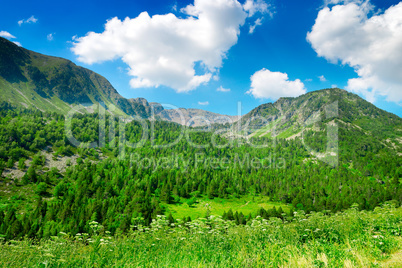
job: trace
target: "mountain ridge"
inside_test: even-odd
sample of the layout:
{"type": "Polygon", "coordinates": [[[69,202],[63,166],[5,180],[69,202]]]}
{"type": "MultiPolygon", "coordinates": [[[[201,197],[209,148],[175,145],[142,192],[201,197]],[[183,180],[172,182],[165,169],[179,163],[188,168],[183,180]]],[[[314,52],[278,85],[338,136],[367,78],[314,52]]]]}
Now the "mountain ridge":
{"type": "MultiPolygon", "coordinates": [[[[313,145],[311,151],[319,158],[338,154],[338,147],[356,152],[363,156],[369,148],[376,148],[376,152],[381,152],[383,147],[402,157],[402,118],[392,113],[385,111],[366,101],[357,95],[338,88],[331,88],[310,92],[295,98],[288,97],[279,99],[273,103],[262,104],[245,115],[233,125],[232,129],[225,134],[230,137],[235,138],[242,137],[248,139],[269,137],[274,138],[293,139],[298,138],[309,143],[307,146],[313,145]]],[[[345,151],[339,156],[345,155],[345,151]]]]}
{"type": "MultiPolygon", "coordinates": [[[[77,65],[69,60],[59,57],[49,56],[22,48],[4,38],[0,37],[0,86],[3,90],[0,100],[11,103],[16,106],[27,108],[32,107],[42,111],[67,112],[71,110],[73,105],[80,104],[87,106],[103,103],[107,111],[122,115],[139,116],[143,118],[151,118],[154,112],[157,118],[182,124],[181,120],[172,119],[174,112],[165,109],[160,103],[149,102],[144,98],[123,98],[106,78],[86,68],[77,65]]],[[[191,118],[206,114],[208,118],[222,115],[198,109],[180,109],[185,112],[185,125],[191,118]]],[[[191,125],[198,126],[201,121],[197,120],[191,125]]]]}

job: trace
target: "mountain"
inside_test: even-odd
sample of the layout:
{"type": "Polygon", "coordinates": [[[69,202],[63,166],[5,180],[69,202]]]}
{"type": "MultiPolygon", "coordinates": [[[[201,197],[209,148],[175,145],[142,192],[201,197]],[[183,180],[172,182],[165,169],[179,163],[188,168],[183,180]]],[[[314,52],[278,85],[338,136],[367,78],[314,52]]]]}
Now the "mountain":
{"type": "MultiPolygon", "coordinates": [[[[62,58],[43,55],[20,47],[6,39],[0,37],[0,88],[2,92],[0,96],[0,101],[6,101],[18,107],[35,108],[43,111],[66,112],[70,111],[73,105],[81,104],[88,106],[100,103],[104,103],[107,109],[115,114],[137,116],[149,119],[152,115],[152,107],[153,105],[156,117],[166,121],[175,122],[181,124],[180,116],[173,110],[166,110],[158,103],[150,103],[144,98],[127,99],[121,96],[104,77],[90,70],[76,65],[72,62],[62,58]]],[[[220,117],[221,115],[197,109],[179,109],[184,115],[185,123],[194,118],[193,126],[205,125],[205,121],[198,118],[201,116],[214,123],[214,118],[220,117]]]]}
{"type": "Polygon", "coordinates": [[[76,65],[68,60],[61,58],[43,55],[23,48],[3,38],[0,38],[0,87],[2,91],[0,100],[11,103],[16,106],[21,106],[35,108],[45,111],[64,112],[68,112],[74,105],[79,104],[91,105],[103,102],[110,111],[113,104],[117,109],[114,109],[114,113],[149,117],[151,112],[151,106],[146,100],[141,98],[133,99],[127,99],[122,97],[105,78],[98,74],[85,68],[76,65]]]}
{"type": "Polygon", "coordinates": [[[109,111],[118,114],[134,115],[146,118],[152,117],[152,107],[157,118],[167,121],[194,126],[201,126],[207,124],[206,120],[212,123],[227,123],[229,118],[233,123],[238,134],[249,137],[260,136],[265,136],[289,138],[300,135],[313,116],[326,118],[325,109],[327,104],[337,102],[338,112],[337,118],[350,127],[358,128],[381,138],[383,143],[399,148],[400,140],[401,119],[397,116],[379,109],[356,95],[340,89],[328,89],[311,92],[296,98],[281,98],[274,103],[263,104],[249,112],[237,123],[238,117],[222,115],[198,109],[166,109],[158,103],[149,103],[145,98],[127,99],[122,97],[104,77],[88,69],[78,66],[66,59],[43,55],[20,47],[6,39],[0,37],[0,87],[2,92],[0,100],[8,102],[16,106],[36,108],[43,111],[66,112],[70,111],[73,105],[82,104],[90,106],[94,104],[103,103],[109,111]]]}
{"type": "Polygon", "coordinates": [[[203,110],[199,109],[190,109],[181,108],[177,109],[167,109],[161,110],[158,114],[162,120],[173,122],[184,125],[188,125],[194,127],[203,126],[211,124],[223,124],[227,123],[231,124],[235,122],[239,119],[239,116],[235,116],[223,115],[203,110]]]}
{"type": "Polygon", "coordinates": [[[384,137],[392,132],[401,130],[402,119],[396,115],[385,111],[366,101],[357,95],[338,88],[331,88],[310,92],[298,97],[292,98],[293,97],[280,98],[274,103],[267,103],[259,106],[243,116],[241,120],[235,124],[235,128],[250,136],[279,136],[284,138],[288,138],[299,133],[305,127],[311,123],[314,117],[323,119],[336,118],[343,122],[376,134],[384,137]],[[332,106],[335,110],[332,112],[325,111],[327,108],[332,106]]]}
{"type": "Polygon", "coordinates": [[[401,157],[402,147],[402,119],[396,115],[385,111],[366,101],[357,95],[338,88],[332,88],[311,92],[295,98],[280,98],[276,102],[264,104],[252,110],[233,125],[233,130],[228,135],[244,137],[248,139],[255,137],[263,137],[293,139],[297,138],[302,140],[316,157],[323,157],[323,151],[333,155],[337,154],[338,147],[328,150],[332,145],[328,143],[331,139],[339,142],[340,157],[344,156],[350,160],[350,155],[356,155],[355,158],[366,156],[368,151],[380,152],[391,151],[401,157]]]}

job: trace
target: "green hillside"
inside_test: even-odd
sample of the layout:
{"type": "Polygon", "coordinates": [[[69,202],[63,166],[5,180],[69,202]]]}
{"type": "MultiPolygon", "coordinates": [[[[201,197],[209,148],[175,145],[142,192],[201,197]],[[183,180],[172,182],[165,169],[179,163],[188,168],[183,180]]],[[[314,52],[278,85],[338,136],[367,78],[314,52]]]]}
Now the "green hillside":
{"type": "Polygon", "coordinates": [[[95,104],[104,103],[106,107],[116,114],[138,115],[145,118],[149,117],[151,113],[151,107],[145,99],[126,99],[121,96],[105,78],[87,69],[80,67],[65,59],[43,55],[20,47],[13,43],[5,39],[0,37],[0,89],[2,93],[0,96],[0,100],[8,102],[18,107],[33,108],[45,111],[49,111],[61,113],[66,113],[71,110],[73,106],[78,105],[91,106],[95,104]],[[116,109],[112,108],[112,105],[116,107],[116,109]]]}

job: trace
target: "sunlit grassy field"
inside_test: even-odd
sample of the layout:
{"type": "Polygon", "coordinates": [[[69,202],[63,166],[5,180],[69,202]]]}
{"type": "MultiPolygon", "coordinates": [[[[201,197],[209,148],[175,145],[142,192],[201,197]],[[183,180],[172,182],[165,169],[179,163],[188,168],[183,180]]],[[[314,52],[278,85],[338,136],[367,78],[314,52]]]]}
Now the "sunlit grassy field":
{"type": "Polygon", "coordinates": [[[188,204],[189,199],[181,199],[179,204],[166,204],[166,214],[172,213],[173,217],[183,219],[181,218],[190,216],[193,219],[204,217],[209,213],[211,215],[221,216],[230,209],[234,212],[242,212],[246,216],[250,214],[254,216],[260,208],[271,209],[274,207],[277,209],[282,208],[284,212],[288,213],[290,210],[290,206],[285,204],[275,202],[271,202],[267,196],[257,196],[253,197],[246,196],[239,198],[231,198],[227,199],[215,198],[214,199],[202,198],[196,199],[195,203],[191,205],[188,204]]]}

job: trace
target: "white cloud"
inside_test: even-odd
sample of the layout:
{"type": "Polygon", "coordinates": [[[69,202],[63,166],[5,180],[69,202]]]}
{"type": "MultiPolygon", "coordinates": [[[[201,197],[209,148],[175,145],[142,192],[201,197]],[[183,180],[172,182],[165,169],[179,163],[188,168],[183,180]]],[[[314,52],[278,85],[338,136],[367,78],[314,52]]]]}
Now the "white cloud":
{"type": "Polygon", "coordinates": [[[86,36],[76,39],[71,50],[78,56],[78,60],[90,64],[121,58],[130,68],[129,74],[134,77],[129,84],[134,88],[147,87],[156,87],[163,85],[173,88],[178,92],[187,92],[193,90],[202,84],[207,83],[212,79],[222,66],[222,62],[230,48],[237,43],[241,27],[254,9],[247,9],[236,0],[196,0],[191,4],[180,10],[186,17],[181,19],[172,14],[149,16],[148,12],[144,12],[134,19],[127,18],[122,21],[117,18],[113,18],[107,21],[104,32],[100,33],[89,32],[86,36]],[[200,73],[195,71],[195,64],[204,70],[200,73]]]}
{"type": "Polygon", "coordinates": [[[245,93],[252,94],[255,98],[270,99],[275,100],[281,97],[296,97],[305,93],[307,93],[303,83],[298,79],[290,81],[286,73],[276,72],[272,72],[266,69],[261,69],[263,70],[258,71],[251,76],[251,89],[245,93]]]}
{"type": "Polygon", "coordinates": [[[369,3],[369,0],[325,0],[324,2],[324,6],[336,5],[340,4],[344,4],[355,3],[361,5],[365,4],[369,6],[373,6],[369,3]]]}
{"type": "Polygon", "coordinates": [[[321,82],[325,82],[328,80],[323,76],[325,75],[320,75],[322,76],[318,76],[318,77],[321,82]]]}
{"type": "Polygon", "coordinates": [[[0,31],[0,37],[3,37],[8,39],[12,39],[16,38],[16,37],[9,33],[10,32],[4,31],[0,31]]]}
{"type": "Polygon", "coordinates": [[[303,80],[306,82],[310,82],[314,80],[310,78],[303,80]]]}
{"type": "Polygon", "coordinates": [[[27,24],[34,23],[35,23],[39,20],[37,19],[32,15],[30,18],[26,19],[25,19],[18,21],[19,26],[20,26],[25,23],[29,23],[27,24]]]}
{"type": "MultiPolygon", "coordinates": [[[[248,12],[248,16],[251,17],[258,13],[263,14],[261,15],[267,14],[271,17],[272,17],[274,13],[273,8],[270,4],[268,4],[263,0],[248,0],[244,3],[243,8],[248,12]]],[[[262,25],[263,17],[260,17],[255,20],[253,24],[250,25],[249,30],[249,34],[255,33],[254,32],[255,28],[258,26],[262,25]]]]}
{"type": "Polygon", "coordinates": [[[204,106],[205,106],[209,105],[209,101],[201,102],[199,100],[198,104],[204,106]]]}
{"type": "Polygon", "coordinates": [[[216,90],[219,92],[230,92],[231,90],[232,89],[224,88],[221,86],[216,90]]]}
{"type": "Polygon", "coordinates": [[[373,103],[378,96],[386,96],[386,100],[398,103],[402,101],[402,22],[402,2],[389,8],[383,12],[370,16],[375,8],[367,1],[331,1],[335,3],[342,3],[331,8],[325,7],[319,12],[312,30],[307,34],[307,38],[318,55],[333,63],[340,63],[353,67],[358,75],[358,78],[349,79],[346,89],[363,95],[373,103]]]}
{"type": "Polygon", "coordinates": [[[13,41],[13,43],[20,47],[22,47],[21,43],[17,41],[13,41]]]}
{"type": "Polygon", "coordinates": [[[331,85],[331,88],[335,88],[339,87],[335,84],[331,85]]]}
{"type": "Polygon", "coordinates": [[[270,14],[272,17],[272,13],[269,9],[270,7],[269,3],[268,5],[264,0],[247,0],[244,4],[243,6],[245,11],[247,11],[249,15],[249,17],[252,17],[254,14],[259,13],[263,14],[266,13],[270,14]]]}
{"type": "Polygon", "coordinates": [[[53,33],[51,33],[47,35],[47,39],[48,41],[52,41],[54,38],[53,33]]]}
{"type": "Polygon", "coordinates": [[[249,32],[250,34],[254,33],[255,28],[258,26],[262,25],[262,18],[257,18],[259,19],[256,19],[253,25],[250,25],[249,32]]]}

